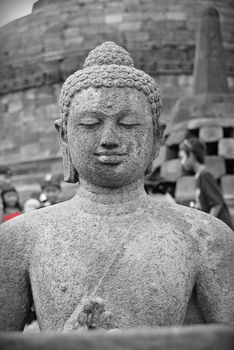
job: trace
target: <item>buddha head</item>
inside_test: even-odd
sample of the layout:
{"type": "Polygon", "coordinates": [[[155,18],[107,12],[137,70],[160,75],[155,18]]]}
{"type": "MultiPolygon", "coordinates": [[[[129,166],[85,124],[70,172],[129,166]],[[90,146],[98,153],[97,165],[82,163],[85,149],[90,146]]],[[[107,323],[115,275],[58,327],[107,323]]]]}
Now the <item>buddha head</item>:
{"type": "Polygon", "coordinates": [[[78,178],[83,179],[92,184],[104,187],[117,187],[127,185],[144,178],[145,174],[151,172],[152,162],[158,155],[165,125],[159,120],[161,109],[161,101],[159,89],[155,81],[148,75],[142,71],[135,68],[132,58],[127,51],[112,42],[105,42],[90,52],[85,61],[84,68],[76,72],[67,79],[62,88],[60,100],[60,108],[61,118],[54,123],[58,132],[63,155],[64,169],[64,179],[68,182],[77,182],[78,178]]]}

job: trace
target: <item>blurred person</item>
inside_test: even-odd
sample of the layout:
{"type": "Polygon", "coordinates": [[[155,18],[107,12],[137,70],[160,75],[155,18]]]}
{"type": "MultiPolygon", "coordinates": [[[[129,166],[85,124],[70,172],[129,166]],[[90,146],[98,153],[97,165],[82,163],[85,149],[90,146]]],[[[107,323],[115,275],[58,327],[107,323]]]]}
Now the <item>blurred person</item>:
{"type": "Polygon", "coordinates": [[[45,177],[45,179],[42,185],[42,194],[40,198],[43,203],[44,206],[48,206],[56,204],[60,202],[61,192],[61,187],[60,183],[53,175],[49,174],[45,177]],[[43,196],[44,194],[44,198],[43,196]]]}
{"type": "Polygon", "coordinates": [[[13,173],[10,167],[2,165],[0,165],[0,188],[1,190],[2,186],[5,186],[10,184],[11,178],[13,173]]]}
{"type": "Polygon", "coordinates": [[[19,195],[15,187],[10,185],[5,185],[7,186],[2,187],[1,193],[1,197],[3,206],[3,216],[2,223],[22,214],[22,209],[19,200],[19,195]]]}
{"type": "Polygon", "coordinates": [[[218,218],[228,225],[232,230],[234,229],[230,214],[227,206],[224,200],[221,190],[212,174],[207,170],[204,164],[205,161],[206,149],[205,143],[194,137],[189,139],[185,139],[179,146],[179,156],[181,163],[182,167],[187,171],[193,171],[195,174],[195,202],[194,207],[212,215],[218,218]]]}
{"type": "Polygon", "coordinates": [[[41,208],[41,203],[38,199],[34,198],[29,198],[29,199],[25,201],[24,206],[24,213],[33,211],[34,210],[41,208]]]}
{"type": "MultiPolygon", "coordinates": [[[[4,165],[0,165],[0,193],[3,186],[6,186],[10,184],[12,173],[12,171],[10,167],[4,165]]],[[[0,223],[2,222],[4,214],[3,213],[3,205],[1,195],[0,198],[0,223]]]]}
{"type": "Polygon", "coordinates": [[[171,183],[163,179],[157,180],[159,181],[153,181],[145,179],[145,189],[148,195],[152,197],[156,200],[158,201],[171,203],[175,203],[175,201],[169,191],[169,186],[170,188],[171,183]]]}

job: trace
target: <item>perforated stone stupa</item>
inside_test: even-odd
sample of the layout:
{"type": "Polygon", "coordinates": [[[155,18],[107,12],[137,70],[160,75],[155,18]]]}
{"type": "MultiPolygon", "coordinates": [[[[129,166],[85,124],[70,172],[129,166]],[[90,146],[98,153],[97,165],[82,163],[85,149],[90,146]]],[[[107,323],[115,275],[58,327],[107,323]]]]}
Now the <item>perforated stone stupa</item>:
{"type": "Polygon", "coordinates": [[[233,213],[234,203],[234,119],[233,115],[234,105],[234,96],[229,90],[227,82],[227,72],[221,32],[219,14],[217,10],[213,8],[208,8],[203,13],[198,33],[194,69],[194,82],[193,93],[184,97],[179,99],[175,104],[172,110],[172,125],[168,128],[164,146],[162,147],[160,157],[155,163],[155,174],[151,177],[153,178],[159,173],[163,177],[169,181],[176,183],[175,195],[177,201],[185,204],[194,199],[194,176],[188,176],[183,173],[178,156],[178,146],[181,141],[187,137],[192,136],[198,137],[205,141],[207,148],[206,166],[210,170],[221,185],[225,198],[233,213]]]}
{"type": "Polygon", "coordinates": [[[192,91],[192,76],[197,26],[203,9],[208,5],[214,5],[220,12],[226,57],[226,63],[229,82],[229,88],[233,89],[234,63],[233,41],[234,33],[233,25],[234,13],[231,0],[224,1],[216,0],[133,0],[112,0],[106,1],[98,0],[39,0],[35,4],[31,15],[19,19],[0,28],[0,57],[1,61],[0,74],[0,137],[2,141],[0,149],[0,163],[11,165],[16,172],[15,183],[24,193],[29,184],[35,191],[35,182],[49,172],[62,174],[62,162],[57,137],[54,131],[53,121],[58,117],[58,98],[62,84],[66,77],[81,67],[89,51],[105,41],[114,41],[132,54],[136,68],[142,69],[157,80],[162,91],[163,107],[162,118],[170,124],[171,116],[171,108],[176,99],[192,91]]]}

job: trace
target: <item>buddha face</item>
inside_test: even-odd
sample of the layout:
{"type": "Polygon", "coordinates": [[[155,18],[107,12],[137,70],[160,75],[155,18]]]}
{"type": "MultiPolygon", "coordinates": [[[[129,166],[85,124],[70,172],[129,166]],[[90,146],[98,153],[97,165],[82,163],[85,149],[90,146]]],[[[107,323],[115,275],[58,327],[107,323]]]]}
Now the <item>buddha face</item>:
{"type": "Polygon", "coordinates": [[[92,184],[104,187],[114,187],[123,186],[134,182],[143,177],[151,158],[154,140],[153,137],[153,125],[150,105],[143,93],[130,88],[103,88],[95,89],[91,87],[74,96],[70,108],[67,124],[67,139],[65,136],[63,142],[67,143],[70,153],[72,162],[79,174],[80,180],[84,179],[92,184]]]}

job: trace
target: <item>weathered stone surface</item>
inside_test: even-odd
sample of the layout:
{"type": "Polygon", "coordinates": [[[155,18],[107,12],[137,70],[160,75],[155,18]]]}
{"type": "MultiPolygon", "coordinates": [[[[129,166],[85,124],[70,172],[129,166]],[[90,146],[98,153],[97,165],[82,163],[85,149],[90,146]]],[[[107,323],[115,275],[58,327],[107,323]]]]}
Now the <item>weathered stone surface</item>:
{"type": "Polygon", "coordinates": [[[232,138],[224,138],[220,140],[218,144],[218,153],[219,155],[229,159],[234,159],[234,139],[232,138]]]}
{"type": "MultiPolygon", "coordinates": [[[[0,153],[0,162],[11,164],[22,162],[22,169],[24,168],[23,163],[31,160],[35,157],[39,159],[46,158],[48,154],[53,157],[57,156],[59,145],[54,129],[53,122],[58,116],[58,109],[57,104],[58,98],[57,89],[60,89],[60,86],[46,86],[22,92],[18,92],[5,95],[0,101],[3,102],[1,110],[0,133],[1,140],[0,153]]],[[[48,167],[47,172],[50,172],[50,167],[48,167]]],[[[45,159],[45,164],[48,163],[45,159]]]]}
{"type": "MultiPolygon", "coordinates": [[[[199,31],[196,49],[194,75],[192,80],[194,80],[194,87],[192,90],[193,81],[191,81],[186,92],[183,97],[178,99],[172,108],[172,123],[166,128],[166,143],[167,147],[166,156],[167,160],[177,159],[178,147],[172,144],[185,134],[187,129],[188,134],[203,139],[207,145],[207,155],[206,164],[217,180],[225,174],[234,174],[233,157],[233,129],[234,121],[233,117],[234,103],[233,94],[228,91],[227,82],[228,82],[224,59],[225,55],[222,48],[223,44],[220,29],[219,16],[216,9],[204,9],[203,17],[199,31]]],[[[233,213],[234,202],[228,201],[229,210],[233,213]]],[[[160,169],[158,167],[152,177],[159,173],[160,169]]],[[[186,80],[181,75],[180,80],[181,84],[186,80]]],[[[188,193],[185,185],[184,192],[184,197],[188,193]]],[[[183,192],[183,181],[179,189],[183,192]]],[[[221,23],[222,25],[222,16],[220,11],[221,23]]]]}
{"type": "Polygon", "coordinates": [[[221,184],[222,190],[224,195],[227,195],[234,196],[234,175],[226,175],[221,178],[221,184]]]}
{"type": "MultiPolygon", "coordinates": [[[[171,107],[177,98],[191,93],[193,81],[192,72],[195,48],[195,34],[203,5],[203,0],[194,1],[188,0],[186,6],[182,0],[106,1],[90,1],[68,0],[64,2],[56,0],[50,3],[43,1],[37,2],[32,14],[7,25],[0,30],[0,57],[2,64],[0,68],[0,105],[4,110],[3,123],[0,119],[0,129],[4,135],[12,135],[14,146],[11,150],[6,146],[5,151],[0,153],[0,162],[14,162],[15,159],[25,161],[26,152],[19,152],[29,131],[24,122],[29,116],[27,112],[29,102],[31,101],[30,117],[34,142],[40,142],[38,133],[47,132],[52,125],[44,121],[44,111],[41,106],[56,104],[55,91],[59,91],[60,83],[80,67],[88,51],[104,40],[113,40],[123,45],[132,52],[137,67],[149,73],[160,83],[163,97],[163,119],[171,122],[171,107]],[[36,98],[37,91],[48,87],[52,88],[45,99],[36,98]],[[1,104],[4,99],[12,100],[14,95],[15,99],[8,104],[1,104]],[[105,16],[109,16],[109,23],[105,23],[105,16]],[[17,136],[19,128],[22,137],[17,136]],[[37,125],[38,134],[34,130],[37,125]],[[49,98],[54,101],[49,102],[49,98]],[[8,128],[11,123],[11,129],[8,128]]],[[[221,5],[220,0],[207,0],[206,4],[215,6],[220,11],[227,64],[228,79],[231,91],[233,91],[233,32],[232,27],[233,15],[230,9],[230,2],[221,5]]],[[[226,100],[211,108],[208,112],[208,116],[233,116],[233,105],[228,104],[226,100]]],[[[46,156],[44,148],[39,150],[39,158],[46,156]]],[[[58,150],[52,147],[48,154],[56,155],[58,150]]],[[[5,136],[2,143],[8,145],[5,136]]],[[[56,136],[51,136],[56,144],[56,136]]],[[[202,108],[198,115],[203,116],[202,108]]],[[[196,109],[196,105],[192,105],[192,109],[196,109]]]]}
{"type": "Polygon", "coordinates": [[[176,185],[175,198],[178,203],[188,202],[190,201],[194,201],[195,197],[195,180],[194,176],[181,176],[177,181],[176,185]]]}
{"type": "Polygon", "coordinates": [[[184,129],[174,132],[171,133],[166,140],[166,144],[167,146],[176,145],[180,144],[186,137],[187,133],[187,130],[183,130],[184,129]]]}
{"type": "MultiPolygon", "coordinates": [[[[32,15],[20,19],[2,28],[0,41],[1,47],[0,58],[4,65],[0,69],[0,92],[5,93],[47,83],[44,70],[40,63],[49,58],[55,63],[64,61],[73,54],[85,56],[87,52],[86,44],[92,42],[90,49],[94,47],[102,41],[109,40],[116,40],[115,33],[125,31],[124,35],[118,36],[120,45],[126,43],[128,50],[130,46],[137,66],[141,67],[152,74],[187,74],[191,76],[194,58],[195,35],[203,6],[203,0],[194,1],[190,0],[185,5],[183,0],[148,0],[131,2],[123,0],[98,2],[93,0],[83,2],[71,0],[64,2],[56,0],[49,4],[40,0],[34,8],[32,15]],[[151,45],[145,46],[146,53],[143,61],[138,61],[137,52],[143,50],[145,38],[151,45]],[[27,74],[23,74],[23,69],[17,71],[18,67],[25,69],[27,74]],[[40,79],[34,79],[39,74],[40,79]],[[59,23],[56,18],[60,18],[59,23]]],[[[230,76],[233,77],[233,32],[232,28],[233,16],[230,3],[221,4],[219,0],[207,0],[206,5],[212,5],[218,9],[222,17],[222,28],[227,58],[227,70],[230,76]]],[[[58,64],[55,73],[52,68],[53,83],[60,83],[64,77],[58,64]]],[[[67,67],[69,74],[73,73],[78,67],[67,67]]]]}
{"type": "MultiPolygon", "coordinates": [[[[234,102],[233,101],[233,94],[208,94],[204,93],[206,94],[201,94],[192,96],[184,97],[178,100],[173,107],[172,111],[173,119],[173,128],[175,124],[185,122],[189,125],[189,124],[193,125],[199,122],[199,119],[205,118],[210,119],[210,123],[211,123],[217,120],[220,123],[222,123],[221,119],[233,119],[232,114],[234,102]]],[[[194,127],[189,127],[190,130],[194,127]]],[[[222,122],[225,123],[225,121],[222,122]]]]}
{"type": "Polygon", "coordinates": [[[160,174],[161,176],[169,181],[175,181],[179,178],[180,178],[182,174],[182,170],[179,159],[172,159],[166,161],[162,164],[160,174]]]}
{"type": "Polygon", "coordinates": [[[224,52],[222,44],[221,28],[220,27],[219,14],[217,10],[213,8],[209,8],[203,11],[202,17],[198,34],[197,46],[195,60],[194,74],[195,78],[194,83],[194,90],[195,94],[208,93],[227,93],[228,89],[226,73],[226,67],[224,56],[224,52]]]}
{"type": "MultiPolygon", "coordinates": [[[[198,129],[205,126],[217,127],[219,126],[224,128],[233,129],[234,127],[234,119],[230,117],[224,118],[217,118],[211,119],[213,118],[202,117],[204,118],[198,117],[200,118],[195,118],[191,120],[184,120],[183,122],[179,122],[178,124],[168,126],[165,131],[165,134],[168,135],[173,131],[177,131],[181,129],[186,129],[186,127],[189,131],[192,130],[198,129]]],[[[232,134],[229,136],[232,137],[232,134]]]]}
{"type": "Polygon", "coordinates": [[[220,178],[222,176],[226,173],[225,162],[223,157],[221,156],[206,156],[205,160],[205,164],[207,168],[213,175],[216,179],[220,178]]]}
{"type": "Polygon", "coordinates": [[[123,14],[121,13],[118,14],[117,12],[116,14],[106,15],[105,18],[105,23],[110,24],[121,23],[123,20],[123,14]]]}
{"type": "Polygon", "coordinates": [[[159,155],[158,157],[154,159],[152,166],[152,172],[158,167],[162,165],[165,162],[166,158],[166,148],[165,146],[161,146],[160,149],[159,155]]]}
{"type": "MultiPolygon", "coordinates": [[[[0,226],[0,307],[0,330],[23,330],[33,300],[35,305],[39,326],[42,331],[63,331],[67,321],[77,316],[82,327],[89,325],[84,301],[102,299],[104,308],[109,312],[108,329],[121,329],[180,325],[188,323],[217,323],[234,324],[233,296],[234,236],[232,231],[220,221],[204,213],[175,204],[157,203],[144,192],[144,177],[158,153],[163,134],[164,126],[159,119],[160,111],[160,94],[156,83],[143,72],[135,69],[128,53],[113,43],[105,43],[90,54],[86,60],[84,69],[68,79],[63,87],[61,99],[61,119],[56,121],[64,158],[64,175],[67,181],[75,182],[79,179],[80,185],[76,196],[68,201],[23,215],[0,226]],[[109,63],[107,68],[102,62],[109,63]],[[124,78],[127,71],[128,79],[124,78]]],[[[93,327],[102,324],[101,320],[97,318],[93,327]]]]}
{"type": "Polygon", "coordinates": [[[199,138],[200,138],[205,142],[212,142],[217,141],[223,137],[223,130],[221,127],[211,126],[209,127],[204,127],[200,128],[199,133],[199,138]]]}
{"type": "Polygon", "coordinates": [[[65,335],[43,335],[24,336],[17,334],[0,334],[0,345],[2,350],[10,350],[13,348],[28,350],[48,350],[52,349],[57,350],[61,350],[65,348],[68,350],[78,349],[76,350],[115,350],[119,349],[136,350],[186,350],[189,348],[192,350],[217,350],[221,349],[228,350],[232,350],[234,338],[233,328],[225,326],[210,325],[208,326],[198,326],[178,328],[160,328],[156,330],[134,330],[126,332],[111,332],[107,334],[100,334],[93,332],[87,335],[85,333],[77,335],[73,334],[65,335]]]}

